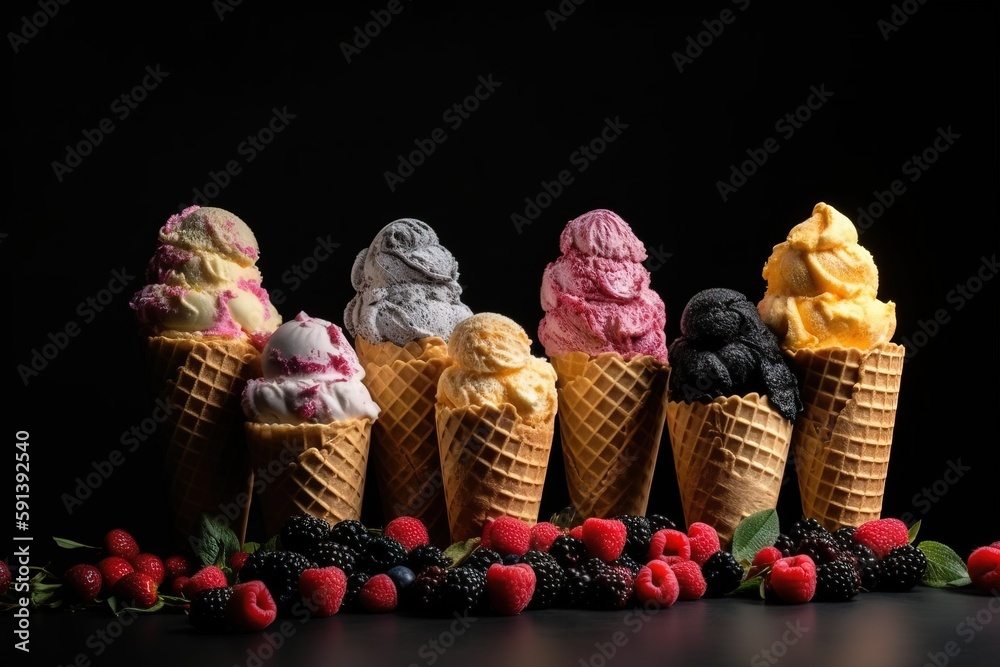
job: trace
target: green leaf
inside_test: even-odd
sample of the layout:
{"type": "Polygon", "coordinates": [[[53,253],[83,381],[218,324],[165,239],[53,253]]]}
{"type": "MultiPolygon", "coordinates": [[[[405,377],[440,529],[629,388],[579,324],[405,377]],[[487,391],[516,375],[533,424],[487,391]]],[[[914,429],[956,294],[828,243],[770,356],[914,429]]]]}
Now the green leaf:
{"type": "Polygon", "coordinates": [[[572,528],[579,523],[583,523],[579,519],[576,509],[570,505],[559,512],[554,514],[550,517],[549,522],[558,528],[567,530],[572,528]]]}
{"type": "Polygon", "coordinates": [[[52,537],[58,546],[68,549],[84,548],[93,549],[97,549],[100,547],[95,547],[59,537],[52,537]]]}
{"type": "Polygon", "coordinates": [[[742,520],[735,530],[733,539],[732,554],[739,563],[749,563],[762,548],[773,545],[779,536],[779,519],[775,509],[767,509],[755,513],[742,520]]]}
{"type": "Polygon", "coordinates": [[[120,610],[119,602],[115,596],[110,596],[106,601],[112,612],[117,615],[120,610]]]}
{"type": "Polygon", "coordinates": [[[261,546],[259,542],[245,542],[242,550],[249,554],[255,553],[256,551],[260,550],[261,546]]]}
{"type": "Polygon", "coordinates": [[[928,586],[941,588],[952,584],[952,582],[968,579],[969,575],[964,561],[955,551],[942,543],[925,540],[916,546],[927,557],[928,565],[927,570],[922,578],[921,583],[928,586]]]}
{"type": "Polygon", "coordinates": [[[164,599],[160,598],[151,608],[125,607],[120,609],[117,613],[119,614],[128,611],[139,613],[153,613],[162,609],[165,605],[164,599]]]}
{"type": "Polygon", "coordinates": [[[743,581],[738,588],[726,595],[731,596],[747,596],[751,594],[758,595],[763,581],[763,576],[757,576],[743,581]]]}
{"type": "Polygon", "coordinates": [[[458,565],[468,557],[480,543],[481,538],[472,538],[463,542],[458,542],[448,547],[443,553],[445,557],[451,560],[452,565],[458,565]]]}
{"type": "Polygon", "coordinates": [[[918,520],[914,525],[909,528],[908,533],[908,539],[911,544],[914,542],[921,526],[921,520],[918,520]]]}
{"type": "Polygon", "coordinates": [[[257,550],[265,552],[278,550],[277,549],[278,536],[274,535],[266,542],[257,550]]]}
{"type": "Polygon", "coordinates": [[[232,554],[240,551],[239,540],[227,523],[217,519],[213,519],[206,514],[202,514],[200,521],[200,538],[198,542],[198,556],[203,566],[213,565],[220,566],[226,565],[232,554]]]}
{"type": "Polygon", "coordinates": [[[969,586],[973,583],[970,577],[967,576],[948,582],[947,586],[952,587],[962,587],[969,586]]]}

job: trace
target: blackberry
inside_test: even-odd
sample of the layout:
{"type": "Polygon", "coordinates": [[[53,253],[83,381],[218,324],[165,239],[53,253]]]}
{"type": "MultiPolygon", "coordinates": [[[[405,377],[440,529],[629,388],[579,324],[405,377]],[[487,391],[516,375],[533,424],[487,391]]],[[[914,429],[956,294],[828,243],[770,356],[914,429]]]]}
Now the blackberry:
{"type": "Polygon", "coordinates": [[[862,585],[862,589],[866,591],[874,591],[878,585],[878,559],[872,550],[866,546],[856,542],[851,549],[851,554],[855,556],[857,560],[857,569],[861,577],[862,585]]]}
{"type": "Polygon", "coordinates": [[[787,535],[780,533],[773,546],[781,552],[783,557],[788,557],[792,555],[797,542],[787,535]]]}
{"type": "Polygon", "coordinates": [[[665,516],[657,514],[647,516],[651,534],[664,529],[678,529],[677,523],[665,516]]]}
{"type": "Polygon", "coordinates": [[[442,612],[449,615],[456,613],[463,615],[475,610],[484,596],[486,582],[485,571],[478,568],[462,566],[447,571],[445,578],[438,590],[442,612]]]}
{"type": "Polygon", "coordinates": [[[809,518],[804,518],[791,526],[787,534],[795,544],[807,537],[827,534],[828,532],[817,519],[809,518]]]}
{"type": "Polygon", "coordinates": [[[345,611],[361,611],[361,606],[358,599],[360,591],[370,578],[369,573],[362,571],[357,571],[348,576],[346,589],[341,608],[345,611]]]}
{"type": "Polygon", "coordinates": [[[318,567],[324,567],[335,566],[342,570],[346,575],[351,575],[355,570],[357,563],[357,554],[347,546],[330,541],[320,543],[308,553],[309,558],[315,562],[318,567]]]}
{"type": "Polygon", "coordinates": [[[726,551],[718,551],[709,557],[702,567],[702,573],[707,585],[705,597],[721,597],[738,588],[744,576],[744,571],[731,553],[726,551]]]}
{"type": "Polygon", "coordinates": [[[279,535],[279,547],[284,550],[303,554],[307,554],[321,543],[328,539],[331,526],[327,521],[306,513],[300,513],[285,520],[281,527],[279,535]]]}
{"type": "Polygon", "coordinates": [[[451,560],[443,555],[443,551],[438,547],[431,545],[422,545],[414,548],[408,554],[406,564],[412,571],[418,574],[426,568],[432,566],[437,566],[441,568],[445,568],[451,565],[451,560]]]}
{"type": "Polygon", "coordinates": [[[433,564],[420,572],[414,581],[406,590],[404,600],[407,606],[423,615],[441,615],[440,589],[444,582],[447,575],[447,570],[433,564]]]}
{"type": "Polygon", "coordinates": [[[817,567],[817,583],[815,597],[816,601],[846,601],[857,595],[861,586],[861,578],[853,565],[848,560],[836,560],[831,562],[823,563],[817,567]]]}
{"type": "Polygon", "coordinates": [[[220,631],[225,629],[225,608],[233,593],[233,587],[221,587],[206,590],[196,595],[190,604],[189,613],[189,620],[197,629],[209,631],[220,631]]]}
{"type": "Polygon", "coordinates": [[[407,558],[406,548],[395,539],[384,535],[369,538],[362,555],[363,557],[364,569],[373,575],[383,573],[396,566],[404,564],[407,558]]]}
{"type": "Polygon", "coordinates": [[[486,548],[476,548],[462,564],[463,567],[469,567],[478,569],[485,573],[492,564],[498,563],[502,563],[503,559],[496,551],[486,548]]]}
{"type": "Polygon", "coordinates": [[[584,593],[584,606],[593,609],[622,609],[627,605],[632,593],[634,580],[631,574],[626,568],[619,566],[606,566],[599,572],[592,575],[584,593]]]}
{"type": "Polygon", "coordinates": [[[649,519],[643,516],[631,515],[622,515],[613,518],[620,521],[625,525],[627,533],[626,542],[623,552],[637,559],[645,558],[648,552],[652,533],[649,519]]]}
{"type": "Polygon", "coordinates": [[[366,527],[360,521],[354,520],[343,520],[334,525],[330,531],[329,536],[330,540],[347,546],[359,554],[363,553],[365,546],[370,539],[370,535],[366,527]]]}
{"type": "MultiPolygon", "coordinates": [[[[631,573],[633,577],[637,576],[642,566],[639,562],[629,555],[623,553],[619,558],[609,564],[613,565],[626,567],[631,573]]],[[[643,561],[645,561],[645,557],[643,557],[643,561]]]]}
{"type": "Polygon", "coordinates": [[[287,551],[258,551],[249,556],[239,572],[239,581],[244,582],[258,580],[263,582],[274,599],[280,615],[286,615],[290,613],[294,604],[300,600],[298,589],[299,579],[304,569],[317,567],[309,558],[299,553],[287,551]]]}
{"type": "Polygon", "coordinates": [[[587,573],[586,569],[582,567],[573,567],[565,570],[565,580],[561,589],[559,599],[560,605],[567,608],[583,608],[587,590],[591,580],[591,575],[587,573]]]}
{"type": "Polygon", "coordinates": [[[583,564],[583,569],[592,577],[605,571],[610,565],[599,558],[593,557],[589,557],[583,564]]]}
{"type": "Polygon", "coordinates": [[[845,526],[834,531],[831,535],[840,548],[845,551],[850,551],[854,545],[858,544],[854,539],[855,527],[845,526]]]}
{"type": "Polygon", "coordinates": [[[833,562],[841,552],[835,540],[830,535],[813,535],[802,539],[797,543],[793,553],[796,555],[806,555],[810,556],[816,565],[833,562]]]}
{"type": "Polygon", "coordinates": [[[576,567],[580,565],[587,559],[588,555],[587,549],[582,540],[565,535],[559,535],[554,541],[550,547],[548,553],[553,556],[564,569],[576,567]]]}
{"type": "Polygon", "coordinates": [[[878,564],[878,590],[897,592],[908,591],[918,584],[927,570],[927,560],[923,552],[911,544],[893,548],[878,564]]]}
{"type": "Polygon", "coordinates": [[[566,579],[565,573],[556,560],[548,553],[537,550],[530,550],[522,557],[521,561],[529,565],[535,573],[536,579],[535,589],[531,600],[527,609],[541,609],[551,607],[557,600],[561,589],[566,579]]]}

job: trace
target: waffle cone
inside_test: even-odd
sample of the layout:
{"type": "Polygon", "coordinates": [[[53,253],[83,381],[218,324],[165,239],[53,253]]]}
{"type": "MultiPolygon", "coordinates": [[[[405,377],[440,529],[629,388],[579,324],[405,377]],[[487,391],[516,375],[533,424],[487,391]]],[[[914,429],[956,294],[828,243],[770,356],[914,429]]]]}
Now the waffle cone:
{"type": "Polygon", "coordinates": [[[206,513],[213,517],[223,515],[234,521],[237,534],[244,530],[249,508],[248,486],[249,472],[244,439],[239,425],[242,419],[241,396],[247,380],[260,374],[259,352],[248,340],[241,338],[174,338],[155,336],[147,340],[147,359],[156,392],[171,409],[167,422],[161,428],[173,539],[180,545],[196,534],[201,514],[206,513]],[[236,507],[236,517],[229,516],[236,507]]]}
{"type": "Polygon", "coordinates": [[[730,542],[736,527],[742,519],[760,510],[776,507],[787,458],[793,424],[770,406],[767,397],[752,393],[745,396],[718,397],[709,403],[669,401],[667,405],[667,420],[686,524],[703,521],[716,529],[724,546],[730,542]]]}
{"type": "Polygon", "coordinates": [[[334,523],[348,519],[359,520],[366,477],[372,419],[357,419],[327,424],[245,424],[250,460],[255,471],[254,490],[260,503],[262,517],[268,537],[278,534],[282,524],[289,516],[304,512],[334,523]]]}
{"type": "Polygon", "coordinates": [[[379,489],[385,522],[400,516],[412,516],[421,520],[428,529],[432,544],[443,546],[449,544],[450,539],[435,421],[435,397],[438,379],[445,368],[452,363],[444,339],[429,337],[400,346],[388,342],[374,345],[357,336],[355,344],[365,375],[363,381],[381,411],[372,429],[372,463],[379,489]]]}
{"type": "Polygon", "coordinates": [[[559,418],[563,457],[570,500],[581,518],[606,518],[628,514],[645,515],[666,413],[667,367],[650,356],[640,356],[626,362],[621,355],[609,353],[592,358],[582,351],[565,355],[552,356],[550,360],[558,375],[559,418]]]}
{"type": "Polygon", "coordinates": [[[845,526],[857,526],[867,521],[880,518],[886,480],[905,350],[902,346],[888,343],[867,352],[852,348],[836,348],[817,350],[798,350],[791,358],[791,363],[800,373],[802,398],[804,410],[797,419],[792,437],[792,449],[796,467],[804,516],[816,519],[830,531],[845,526]]]}
{"type": "Polygon", "coordinates": [[[520,419],[512,405],[494,406],[475,406],[457,409],[449,408],[438,403],[436,407],[436,420],[444,485],[452,542],[480,536],[485,520],[506,515],[516,517],[530,524],[537,522],[545,476],[554,433],[554,417],[541,426],[533,426],[520,419]]]}

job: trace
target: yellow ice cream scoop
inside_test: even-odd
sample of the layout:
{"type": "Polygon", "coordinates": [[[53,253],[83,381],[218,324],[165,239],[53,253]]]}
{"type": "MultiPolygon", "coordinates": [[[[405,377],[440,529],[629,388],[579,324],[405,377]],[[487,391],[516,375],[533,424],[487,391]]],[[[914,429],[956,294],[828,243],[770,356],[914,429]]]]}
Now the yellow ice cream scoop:
{"type": "Polygon", "coordinates": [[[501,406],[506,402],[514,406],[519,416],[527,422],[540,423],[552,418],[555,414],[557,400],[555,371],[546,360],[531,356],[531,341],[522,327],[509,318],[495,313],[479,313],[459,323],[449,337],[449,354],[457,363],[443,371],[438,384],[437,400],[448,407],[457,408],[479,405],[501,406]]]}
{"type": "Polygon", "coordinates": [[[851,221],[831,206],[821,202],[815,206],[811,217],[792,228],[785,242],[776,245],[761,273],[768,284],[765,295],[757,307],[762,320],[777,334],[783,349],[790,350],[840,347],[866,350],[891,339],[896,326],[895,303],[877,300],[878,271],[871,253],[859,244],[857,230],[851,221]]]}

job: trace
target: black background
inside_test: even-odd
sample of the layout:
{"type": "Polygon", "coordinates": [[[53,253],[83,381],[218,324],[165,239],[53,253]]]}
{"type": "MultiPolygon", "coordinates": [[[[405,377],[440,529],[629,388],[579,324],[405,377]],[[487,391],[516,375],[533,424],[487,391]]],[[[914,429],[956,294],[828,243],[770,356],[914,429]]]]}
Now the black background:
{"type": "MultiPolygon", "coordinates": [[[[259,239],[264,287],[284,292],[278,309],[287,320],[301,310],[342,324],[352,260],[382,226],[402,216],[428,221],[459,260],[465,300],[474,311],[504,312],[536,336],[542,270],[558,253],[558,236],[566,221],[594,207],[616,210],[660,257],[651,281],[666,303],[668,341],[676,337],[682,306],[700,289],[726,285],[759,300],[765,289],[760,270],[773,247],[822,200],[854,219],[898,178],[906,188],[861,235],[880,268],[880,298],[897,303],[897,340],[910,339],[940,309],[947,318],[906,363],[883,515],[923,519],[922,537],[948,542],[961,554],[1000,537],[997,495],[997,280],[988,281],[961,307],[951,291],[970,280],[997,251],[997,7],[992,3],[905,3],[912,16],[886,2],[778,7],[760,2],[673,3],[658,11],[590,0],[552,27],[555,0],[525,12],[409,3],[348,64],[341,48],[386,2],[345,4],[327,10],[246,1],[220,15],[221,3],[109,7],[70,3],[8,55],[12,97],[4,135],[10,187],[0,249],[9,339],[6,496],[11,499],[16,431],[31,432],[31,530],[42,558],[52,534],[94,544],[112,526],[129,528],[147,551],[162,546],[166,516],[154,445],[124,451],[121,435],[153,413],[128,298],[139,286],[160,225],[235,159],[242,170],[209,201],[244,218],[259,239]],[[123,450],[125,462],[70,514],[62,498],[115,449],[123,450]],[[716,184],[772,136],[781,148],[724,202],[716,184]],[[448,138],[392,192],[383,174],[440,127],[448,138]],[[73,321],[80,333],[25,386],[17,367],[73,321]],[[566,168],[575,178],[520,234],[511,218],[566,168]],[[582,173],[570,155],[599,135],[608,118],[628,127],[582,173]],[[53,168],[107,117],[115,126],[79,165],[58,179],[53,168]],[[480,75],[501,83],[456,130],[442,114],[475,91],[480,75]],[[295,116],[250,163],[239,144],[268,125],[276,107],[295,116]],[[674,55],[707,30],[726,8],[736,18],[679,72],[674,55]],[[941,128],[959,136],[915,182],[903,164],[932,145],[941,128]],[[113,101],[143,82],[147,67],[169,73],[125,119],[113,101]],[[107,287],[116,269],[134,277],[90,323],[78,306],[107,287]],[[807,102],[812,86],[832,94],[791,137],[775,123],[807,102]],[[340,246],[295,288],[292,269],[316,251],[318,236],[340,246]],[[944,481],[951,462],[968,468],[959,479],[944,481]],[[887,30],[893,11],[901,27],[887,30]]],[[[664,435],[649,510],[682,517],[668,440],[664,435]]],[[[552,455],[542,517],[568,504],[558,442],[552,455]]],[[[799,517],[797,487],[790,477],[778,505],[785,525],[799,517]]],[[[11,8],[3,27],[16,32],[39,6],[21,1],[11,8]]],[[[369,482],[364,519],[378,525],[377,486],[369,482]]]]}

